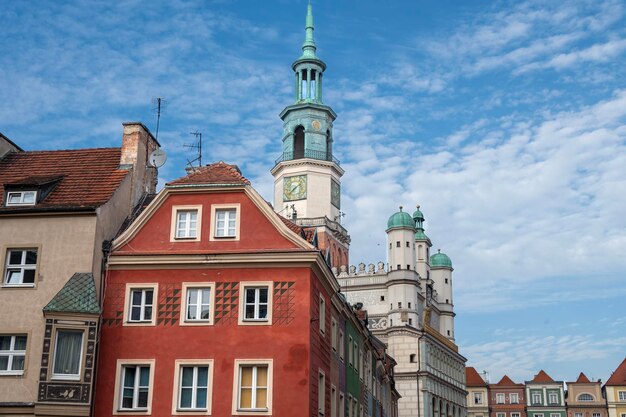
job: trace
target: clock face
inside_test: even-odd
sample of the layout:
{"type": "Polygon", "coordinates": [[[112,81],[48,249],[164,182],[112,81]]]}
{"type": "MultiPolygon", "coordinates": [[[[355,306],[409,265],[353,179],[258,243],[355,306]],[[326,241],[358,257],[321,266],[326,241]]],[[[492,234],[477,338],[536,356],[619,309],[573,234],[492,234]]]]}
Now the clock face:
{"type": "Polygon", "coordinates": [[[333,180],[331,182],[331,202],[335,207],[340,208],[340,184],[333,180]]]}
{"type": "Polygon", "coordinates": [[[307,194],[307,179],[306,175],[298,175],[300,176],[285,177],[283,181],[284,188],[283,189],[283,201],[291,201],[296,200],[305,199],[307,194]]]}
{"type": "Polygon", "coordinates": [[[314,130],[320,130],[321,126],[321,125],[320,121],[316,120],[313,120],[311,124],[314,130]]]}

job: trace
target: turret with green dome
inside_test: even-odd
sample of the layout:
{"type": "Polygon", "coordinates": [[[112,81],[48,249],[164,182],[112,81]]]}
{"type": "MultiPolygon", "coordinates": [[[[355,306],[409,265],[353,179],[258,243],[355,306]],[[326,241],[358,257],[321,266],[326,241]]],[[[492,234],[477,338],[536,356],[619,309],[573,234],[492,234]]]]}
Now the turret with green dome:
{"type": "Polygon", "coordinates": [[[415,223],[416,232],[415,236],[415,240],[421,240],[430,241],[427,235],[425,235],[423,224],[425,218],[423,214],[420,209],[420,205],[416,205],[416,210],[413,214],[413,219],[415,223]]]}

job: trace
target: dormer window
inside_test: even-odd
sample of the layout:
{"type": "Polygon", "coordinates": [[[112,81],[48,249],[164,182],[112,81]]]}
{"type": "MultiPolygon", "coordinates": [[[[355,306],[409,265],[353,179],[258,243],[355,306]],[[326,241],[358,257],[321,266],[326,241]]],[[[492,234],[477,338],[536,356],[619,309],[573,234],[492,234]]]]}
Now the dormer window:
{"type": "Polygon", "coordinates": [[[35,205],[37,195],[37,191],[31,190],[26,191],[11,191],[7,192],[6,206],[16,206],[35,205]]]}

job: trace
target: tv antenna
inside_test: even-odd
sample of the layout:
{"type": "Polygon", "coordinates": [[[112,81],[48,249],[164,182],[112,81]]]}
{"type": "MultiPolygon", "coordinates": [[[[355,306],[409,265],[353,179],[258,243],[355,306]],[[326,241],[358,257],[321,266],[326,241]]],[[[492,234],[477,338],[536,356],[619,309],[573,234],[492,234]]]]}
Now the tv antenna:
{"type": "Polygon", "coordinates": [[[166,106],[166,100],[160,97],[158,97],[151,100],[153,105],[153,110],[157,112],[157,120],[155,138],[158,143],[158,135],[159,131],[160,117],[162,112],[166,106]]]}
{"type": "Polygon", "coordinates": [[[197,161],[199,166],[202,167],[202,133],[197,130],[194,132],[190,132],[190,136],[191,135],[195,136],[196,142],[192,144],[184,144],[183,146],[186,148],[195,149],[197,152],[197,157],[190,161],[188,159],[188,163],[193,169],[193,163],[197,161]]]}

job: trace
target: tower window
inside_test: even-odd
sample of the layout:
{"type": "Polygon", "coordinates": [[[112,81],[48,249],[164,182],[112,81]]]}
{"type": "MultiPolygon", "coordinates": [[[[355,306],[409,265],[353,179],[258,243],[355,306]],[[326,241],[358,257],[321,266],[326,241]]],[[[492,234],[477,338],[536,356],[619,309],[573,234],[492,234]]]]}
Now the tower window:
{"type": "Polygon", "coordinates": [[[408,303],[408,307],[410,310],[411,306],[411,304],[409,301],[408,303]]]}
{"type": "Polygon", "coordinates": [[[447,330],[447,335],[450,336],[450,330],[447,330]]]}
{"type": "Polygon", "coordinates": [[[401,242],[399,241],[396,242],[396,247],[401,247],[401,242]]]}
{"type": "Polygon", "coordinates": [[[445,278],[445,282],[447,285],[448,281],[448,278],[445,278]]]}
{"type": "Polygon", "coordinates": [[[449,299],[446,299],[446,304],[450,303],[449,302],[449,299]]]}
{"type": "Polygon", "coordinates": [[[390,303],[390,309],[393,309],[393,305],[394,304],[390,303]]]}
{"type": "Polygon", "coordinates": [[[389,243],[389,248],[391,251],[392,247],[392,243],[389,243]]]}
{"type": "Polygon", "coordinates": [[[412,325],[412,320],[413,319],[409,318],[409,325],[412,325]]]}
{"type": "Polygon", "coordinates": [[[414,354],[410,354],[410,363],[415,363],[416,361],[416,355],[414,354]]]}
{"type": "Polygon", "coordinates": [[[385,301],[385,299],[384,295],[381,295],[380,297],[380,301],[385,301]]]}
{"type": "Polygon", "coordinates": [[[397,270],[401,270],[401,266],[399,263],[397,266],[397,270]]]}
{"type": "Polygon", "coordinates": [[[305,152],[305,143],[304,126],[298,126],[294,132],[294,142],[293,146],[294,154],[294,159],[299,159],[304,157],[305,152]]]}
{"type": "Polygon", "coordinates": [[[407,270],[410,270],[411,269],[409,264],[408,266],[407,264],[407,270]]]}
{"type": "Polygon", "coordinates": [[[407,241],[406,243],[406,247],[409,248],[410,248],[410,242],[407,241]]]}
{"type": "Polygon", "coordinates": [[[400,302],[398,302],[398,308],[401,309],[402,307],[402,303],[400,302]]]}

